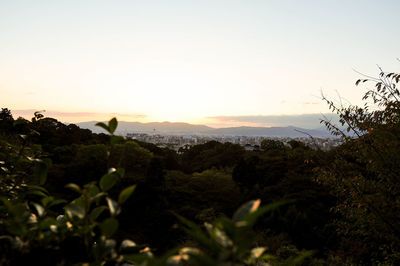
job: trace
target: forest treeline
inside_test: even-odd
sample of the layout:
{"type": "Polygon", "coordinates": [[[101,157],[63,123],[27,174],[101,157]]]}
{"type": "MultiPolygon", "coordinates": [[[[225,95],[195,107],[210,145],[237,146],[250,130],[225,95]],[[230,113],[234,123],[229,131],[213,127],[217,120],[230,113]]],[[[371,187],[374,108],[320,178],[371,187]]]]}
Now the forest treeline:
{"type": "Polygon", "coordinates": [[[331,132],[343,138],[343,144],[328,151],[313,149],[293,139],[287,146],[276,140],[264,140],[259,151],[247,151],[240,145],[212,141],[176,151],[150,144],[114,135],[119,122],[114,118],[107,123],[98,123],[108,134],[96,134],[72,124],[64,124],[37,111],[30,121],[22,118],[15,119],[9,109],[3,107],[0,116],[0,265],[69,265],[87,263],[91,265],[168,265],[297,265],[400,264],[400,182],[400,96],[397,86],[400,74],[381,72],[376,80],[358,80],[356,85],[366,83],[373,87],[366,92],[364,99],[368,104],[363,107],[353,106],[343,107],[325,99],[332,110],[340,115],[340,122],[351,134],[341,131],[342,127],[323,121],[331,132]]]}

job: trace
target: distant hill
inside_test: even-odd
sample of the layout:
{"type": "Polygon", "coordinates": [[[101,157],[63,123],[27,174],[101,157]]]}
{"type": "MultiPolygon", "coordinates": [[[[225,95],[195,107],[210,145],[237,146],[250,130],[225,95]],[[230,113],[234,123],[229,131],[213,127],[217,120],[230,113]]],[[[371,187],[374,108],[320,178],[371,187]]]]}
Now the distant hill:
{"type": "MultiPolygon", "coordinates": [[[[206,132],[213,129],[213,128],[203,125],[195,125],[187,123],[175,122],[154,122],[148,123],[119,121],[118,123],[117,134],[136,133],[148,133],[171,134],[193,134],[197,133],[206,132]]],[[[96,121],[91,121],[87,122],[76,123],[79,127],[89,129],[96,133],[104,132],[104,130],[94,125],[98,122],[96,121]]]]}
{"type": "MultiPolygon", "coordinates": [[[[278,137],[304,137],[308,134],[314,137],[333,137],[325,128],[317,129],[305,129],[291,126],[285,127],[241,127],[219,128],[213,128],[203,125],[195,125],[187,123],[165,122],[153,122],[149,123],[131,122],[119,121],[118,125],[117,134],[124,135],[128,133],[151,133],[160,134],[183,135],[187,134],[208,135],[218,135],[241,136],[255,136],[278,137]]],[[[89,129],[96,133],[104,132],[104,130],[95,126],[96,121],[85,122],[77,123],[78,127],[89,129]]]]}

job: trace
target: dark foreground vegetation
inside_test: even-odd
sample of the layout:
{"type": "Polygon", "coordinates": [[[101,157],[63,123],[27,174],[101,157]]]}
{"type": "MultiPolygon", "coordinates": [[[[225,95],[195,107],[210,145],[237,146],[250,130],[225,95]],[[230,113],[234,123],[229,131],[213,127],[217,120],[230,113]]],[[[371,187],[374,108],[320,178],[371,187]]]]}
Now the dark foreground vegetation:
{"type": "Polygon", "coordinates": [[[314,150],[297,141],[291,141],[289,146],[273,140],[264,141],[261,151],[245,151],[241,146],[228,143],[209,142],[176,152],[165,148],[120,137],[113,134],[118,124],[116,119],[111,119],[107,124],[99,123],[109,134],[96,134],[72,124],[66,125],[36,112],[31,121],[20,118],[14,119],[9,109],[3,108],[0,114],[0,265],[123,265],[236,265],[345,265],[351,264],[374,265],[400,265],[400,94],[396,87],[400,78],[398,74],[382,72],[377,80],[360,80],[356,84],[367,82],[374,88],[367,92],[364,100],[369,103],[361,108],[356,106],[340,107],[327,100],[332,110],[340,115],[341,122],[351,134],[346,134],[328,121],[323,121],[331,131],[345,139],[342,145],[330,151],[314,150]]]}

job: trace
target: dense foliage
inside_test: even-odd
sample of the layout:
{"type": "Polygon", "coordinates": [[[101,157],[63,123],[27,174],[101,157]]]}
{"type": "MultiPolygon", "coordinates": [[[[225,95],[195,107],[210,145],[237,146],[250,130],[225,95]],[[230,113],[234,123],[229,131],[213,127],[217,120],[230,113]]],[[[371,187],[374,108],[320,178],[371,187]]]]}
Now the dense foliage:
{"type": "Polygon", "coordinates": [[[259,150],[247,151],[239,145],[212,141],[201,145],[183,147],[178,152],[114,135],[119,122],[114,118],[107,123],[98,123],[108,134],[96,134],[72,124],[66,125],[39,112],[29,121],[22,118],[14,119],[10,110],[3,108],[0,115],[0,264],[5,265],[67,265],[88,263],[92,265],[248,265],[292,265],[400,264],[400,201],[399,197],[400,95],[397,86],[400,74],[382,72],[377,80],[361,80],[356,83],[375,82],[376,86],[365,94],[366,105],[362,108],[355,106],[337,106],[327,99],[331,108],[339,114],[341,122],[351,134],[343,132],[339,126],[323,121],[330,130],[343,138],[343,144],[329,151],[314,149],[294,140],[287,144],[274,140],[263,141],[259,150]]]}

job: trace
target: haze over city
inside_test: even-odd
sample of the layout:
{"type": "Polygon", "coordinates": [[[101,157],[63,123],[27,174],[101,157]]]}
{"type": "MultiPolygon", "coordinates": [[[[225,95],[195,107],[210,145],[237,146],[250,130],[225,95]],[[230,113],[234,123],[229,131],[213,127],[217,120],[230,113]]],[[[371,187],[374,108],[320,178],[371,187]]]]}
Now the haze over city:
{"type": "Polygon", "coordinates": [[[397,70],[399,65],[396,59],[400,37],[395,30],[399,18],[396,13],[400,6],[399,1],[152,1],[1,1],[0,6],[0,81],[1,105],[10,108],[15,116],[31,117],[34,110],[47,110],[45,114],[64,122],[103,121],[115,115],[119,120],[145,122],[160,121],[185,122],[219,127],[236,126],[280,126],[285,125],[304,126],[310,117],[317,119],[307,127],[312,128],[318,125],[318,114],[330,113],[328,107],[321,99],[321,91],[333,100],[343,99],[344,103],[359,104],[366,87],[355,87],[354,82],[361,76],[356,71],[372,75],[378,74],[377,64],[385,70],[397,70]]]}

